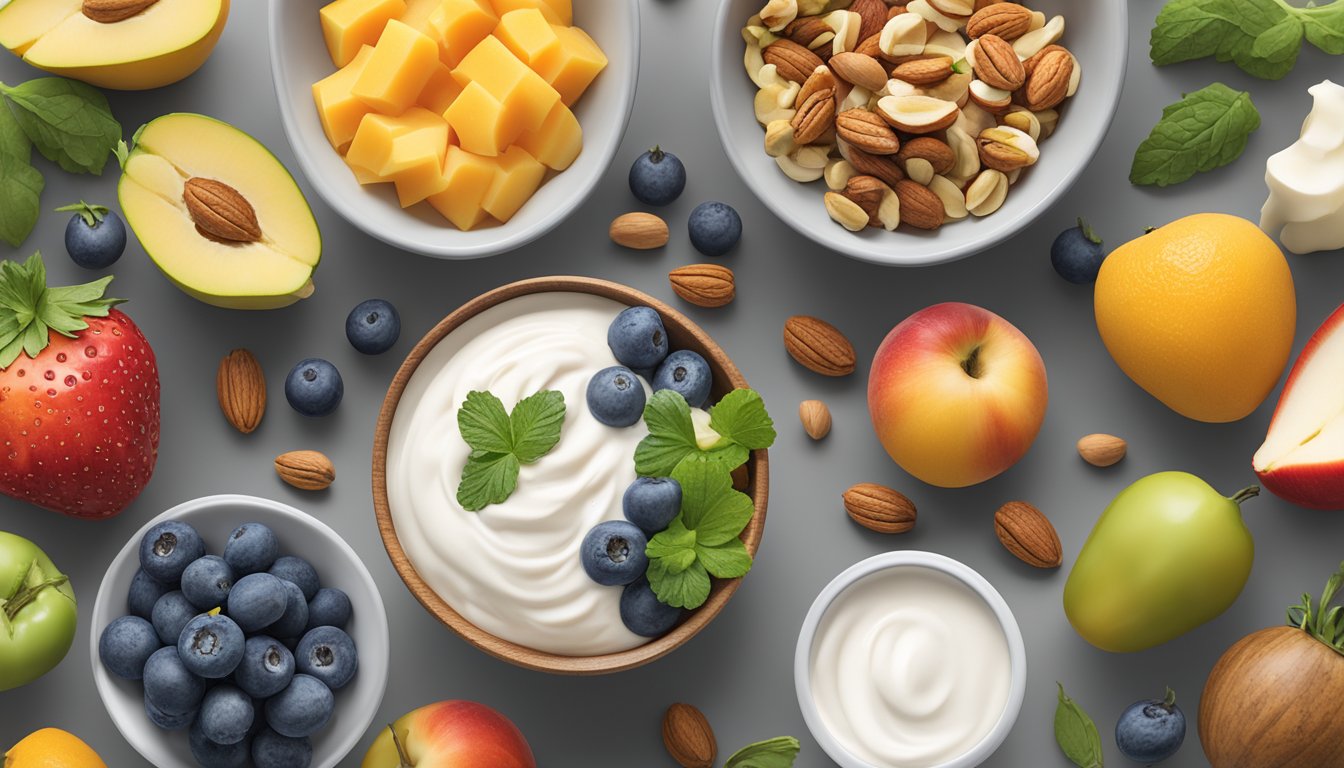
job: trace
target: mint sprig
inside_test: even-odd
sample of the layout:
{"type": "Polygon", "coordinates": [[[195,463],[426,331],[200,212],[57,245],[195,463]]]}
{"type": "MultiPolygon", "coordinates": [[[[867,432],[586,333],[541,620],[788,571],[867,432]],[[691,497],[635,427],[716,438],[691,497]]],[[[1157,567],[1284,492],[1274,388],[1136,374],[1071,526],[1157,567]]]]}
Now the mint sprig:
{"type": "Polygon", "coordinates": [[[545,390],[519,401],[510,414],[496,395],[486,391],[471,391],[457,413],[459,432],[472,450],[463,471],[456,497],[466,511],[478,511],[491,504],[503,503],[516,489],[521,465],[535,462],[552,450],[559,440],[565,413],[564,397],[560,391],[545,390]]]}
{"type": "Polygon", "coordinates": [[[1344,54],[1344,4],[1337,0],[1326,4],[1298,7],[1284,0],[1172,0],[1159,13],[1150,36],[1150,56],[1155,65],[1164,65],[1213,56],[1219,61],[1232,61],[1244,71],[1258,78],[1276,80],[1288,74],[1294,67],[1304,39],[1329,55],[1344,54]]]}
{"type": "Polygon", "coordinates": [[[1058,700],[1054,720],[1054,728],[1056,741],[1067,758],[1080,768],[1103,768],[1104,760],[1100,737],[1094,722],[1082,708],[1066,694],[1061,684],[1058,684],[1058,700]]]}
{"type": "Polygon", "coordinates": [[[99,175],[121,137],[122,127],[112,114],[107,98],[97,89],[82,82],[59,77],[42,77],[11,87],[0,82],[0,92],[6,97],[19,124],[41,154],[68,172],[99,175]]]}
{"type": "Polygon", "coordinates": [[[113,306],[125,300],[104,297],[105,289],[113,278],[109,276],[82,285],[48,288],[44,264],[40,253],[35,253],[22,264],[11,260],[0,261],[0,370],[7,368],[23,353],[34,359],[49,343],[49,331],[73,338],[77,332],[89,328],[85,317],[106,317],[113,306]]]}
{"type": "Polygon", "coordinates": [[[800,750],[800,743],[795,737],[778,737],[746,746],[729,757],[723,768],[790,768],[794,765],[796,757],[800,750]]]}
{"type": "Polygon", "coordinates": [[[755,513],[751,498],[733,489],[730,469],[722,463],[711,461],[689,461],[680,463],[670,475],[682,486],[682,509],[666,530],[655,535],[645,549],[650,562],[647,574],[652,589],[660,601],[670,606],[688,609],[697,608],[708,599],[712,578],[737,578],[748,573],[754,561],[739,537],[755,513]]]}
{"type": "Polygon", "coordinates": [[[1233,162],[1243,153],[1251,133],[1260,127],[1260,116],[1247,93],[1229,88],[1221,83],[1214,84],[1185,95],[1182,100],[1164,108],[1162,117],[1136,151],[1129,178],[1132,184],[1166,186],[1182,182],[1199,172],[1206,172],[1233,162]]]}
{"type": "Polygon", "coordinates": [[[770,447],[777,436],[760,394],[750,389],[738,389],[726,395],[710,411],[710,425],[721,437],[718,443],[707,450],[700,448],[697,442],[689,406],[681,395],[671,390],[656,391],[645,406],[644,419],[650,433],[638,446],[635,453],[636,471],[643,476],[671,476],[676,468],[689,461],[718,463],[729,471],[747,462],[751,451],[770,447]]]}

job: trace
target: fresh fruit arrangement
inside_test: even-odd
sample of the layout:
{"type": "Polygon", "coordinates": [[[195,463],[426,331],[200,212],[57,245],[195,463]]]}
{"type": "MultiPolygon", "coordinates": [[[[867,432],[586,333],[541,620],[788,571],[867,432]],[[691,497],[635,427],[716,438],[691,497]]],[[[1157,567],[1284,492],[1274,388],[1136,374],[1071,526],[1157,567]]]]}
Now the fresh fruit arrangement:
{"type": "Polygon", "coordinates": [[[804,184],[826,179],[825,207],[832,219],[854,233],[869,227],[935,230],[948,221],[990,215],[999,209],[1022,172],[1040,159],[1039,143],[1053,132],[1060,118],[1058,108],[1078,90],[1082,69],[1073,54],[1059,44],[1066,22],[1015,3],[974,4],[971,0],[914,0],[889,7],[883,0],[825,3],[817,13],[802,13],[800,0],[771,0],[744,27],[746,72],[759,89],[754,104],[756,118],[765,129],[764,148],[789,178],[804,184]]]}
{"type": "Polygon", "coordinates": [[[152,526],[139,542],[139,567],[127,596],[127,613],[100,630],[99,657],[108,672],[123,679],[143,681],[146,716],[158,727],[168,731],[188,729],[192,756],[205,768],[251,764],[259,768],[306,768],[313,757],[309,737],[326,727],[336,707],[335,695],[356,676],[359,661],[355,643],[344,630],[352,618],[352,603],[341,590],[322,587],[315,567],[301,558],[282,554],[277,534],[261,523],[245,523],[231,532],[220,555],[207,555],[205,542],[193,527],[175,519],[152,526]]]}
{"type": "Polygon", "coordinates": [[[66,655],[73,641],[77,622],[77,601],[68,579],[36,544],[15,534],[0,531],[0,599],[0,692],[11,690],[34,681],[54,668],[66,655]]]}
{"type": "Polygon", "coordinates": [[[548,173],[566,170],[582,151],[582,127],[571,110],[608,62],[598,45],[573,22],[570,0],[516,3],[505,0],[450,0],[419,4],[432,10],[425,16],[400,0],[336,0],[320,9],[321,24],[336,72],[313,85],[313,95],[324,132],[361,184],[392,183],[403,209],[425,201],[462,231],[509,221],[545,181],[548,173]]]}
{"type": "Polygon", "coordinates": [[[530,747],[520,730],[502,714],[484,705],[471,701],[449,700],[423,706],[403,716],[380,731],[361,763],[361,768],[405,768],[417,766],[438,766],[442,768],[473,768],[487,764],[493,768],[536,768],[537,764],[530,747]]]}

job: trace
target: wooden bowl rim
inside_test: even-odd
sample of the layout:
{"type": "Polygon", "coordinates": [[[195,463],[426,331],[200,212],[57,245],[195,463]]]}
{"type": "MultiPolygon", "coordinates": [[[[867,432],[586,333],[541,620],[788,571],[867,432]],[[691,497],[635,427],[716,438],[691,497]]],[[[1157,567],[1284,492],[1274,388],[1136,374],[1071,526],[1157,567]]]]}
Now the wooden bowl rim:
{"type": "MultiPolygon", "coordinates": [[[[373,501],[380,536],[398,575],[423,607],[473,646],[497,658],[528,669],[568,675],[595,675],[627,670],[655,661],[682,646],[713,620],[740,586],[742,579],[714,580],[709,599],[666,635],[627,651],[593,656],[567,656],[539,651],[495,636],[469,622],[423,581],[400,545],[389,509],[386,485],[386,459],[391,424],[404,390],[421,362],[437,344],[469,319],[486,310],[520,296],[554,292],[571,292],[602,296],[632,306],[647,305],[678,330],[692,338],[715,370],[722,372],[729,389],[748,387],[744,377],[725,352],[699,326],[676,309],[636,289],[610,281],[578,276],[556,276],[522,280],[488,291],[456,309],[425,334],[408,355],[389,386],[377,421],[372,461],[373,501]]],[[[748,551],[755,557],[763,534],[768,499],[768,451],[756,450],[748,462],[749,484],[745,492],[752,498],[756,511],[741,537],[748,551]]]]}

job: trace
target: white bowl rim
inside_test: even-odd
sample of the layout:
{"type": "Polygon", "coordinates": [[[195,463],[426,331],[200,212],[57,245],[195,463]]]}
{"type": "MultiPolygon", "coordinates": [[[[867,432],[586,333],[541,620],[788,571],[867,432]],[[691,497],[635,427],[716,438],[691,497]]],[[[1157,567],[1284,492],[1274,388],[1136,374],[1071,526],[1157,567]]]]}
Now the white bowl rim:
{"type": "Polygon", "coordinates": [[[809,610],[801,628],[795,653],[794,666],[795,689],[804,720],[810,732],[830,758],[845,768],[880,768],[852,754],[827,729],[816,707],[811,688],[811,653],[817,630],[825,613],[839,596],[861,579],[894,568],[908,566],[921,567],[951,576],[968,587],[984,600],[994,613],[1002,628],[1008,645],[1010,661],[1010,688],[1004,711],[995,725],[979,742],[964,754],[930,768],[973,768],[989,758],[1007,738],[1019,715],[1025,694],[1027,665],[1024,640],[1014,615],[1002,596],[985,577],[964,563],[937,553],[914,550],[902,550],[878,554],[852,565],[833,579],[820,593],[809,610]]]}
{"type": "Polygon", "coordinates": [[[319,183],[321,176],[313,151],[330,151],[327,145],[314,149],[297,140],[293,126],[298,119],[292,104],[282,96],[288,76],[283,57],[275,55],[282,45],[277,20],[283,4],[299,0],[271,0],[268,19],[268,35],[273,89],[281,114],[286,139],[304,174],[322,199],[344,219],[374,238],[399,249],[441,259],[462,260],[489,257],[517,249],[547,234],[567,219],[569,215],[590,197],[605,176],[622,144],[634,108],[640,68],[641,28],[639,2],[629,2],[630,13],[628,31],[631,48],[630,77],[623,93],[619,127],[614,140],[601,156],[598,166],[602,169],[535,225],[509,232],[507,224],[493,228],[503,234],[498,239],[475,245],[454,245],[451,236],[457,230],[445,228],[446,242],[429,244],[407,240],[397,231],[381,230],[369,224],[357,205],[319,183]]]}
{"type": "MultiPolygon", "coordinates": [[[[269,499],[242,494],[219,494],[196,498],[180,503],[147,521],[114,556],[100,585],[90,617],[90,624],[101,612],[105,602],[114,599],[109,595],[111,564],[128,557],[151,527],[165,520],[205,508],[251,506],[294,519],[319,531],[357,566],[351,570],[367,586],[374,599],[375,615],[373,624],[383,648],[390,648],[390,631],[381,594],[361,558],[337,532],[320,520],[290,505],[269,499]]],[[[96,688],[110,718],[125,741],[148,762],[153,763],[152,758],[141,750],[139,743],[123,726],[120,718],[113,714],[108,704],[112,682],[99,660],[99,643],[102,627],[90,626],[90,660],[96,688]]],[[[389,675],[386,667],[375,689],[377,697],[368,722],[358,729],[350,729],[337,739],[335,750],[328,761],[314,764],[314,768],[335,768],[355,748],[376,715],[386,692],[389,675]]]]}
{"type": "MultiPolygon", "coordinates": [[[[863,240],[850,236],[829,238],[833,231],[822,231],[796,225],[795,218],[785,203],[771,195],[755,194],[776,216],[796,231],[821,246],[861,261],[888,266],[915,267],[947,263],[979,253],[1003,242],[1018,233],[1061,198],[1091,163],[1109,131],[1119,106],[1127,69],[1125,61],[1129,47],[1128,8],[1125,0],[1118,1],[1123,22],[1115,32],[1119,76],[1112,99],[1097,130],[1085,137],[1080,162],[1073,164],[1060,181],[1020,216],[1010,221],[995,224],[992,216],[979,220],[988,227],[986,236],[956,245],[938,245],[932,240],[920,241],[925,245],[916,259],[878,253],[863,240]]],[[[736,24],[729,18],[735,4],[729,0],[722,0],[713,31],[710,76],[711,105],[715,123],[727,157],[744,184],[755,191],[751,178],[734,144],[727,116],[729,108],[720,76],[728,66],[742,67],[730,60],[725,64],[725,53],[720,43],[729,24],[736,24]]]]}

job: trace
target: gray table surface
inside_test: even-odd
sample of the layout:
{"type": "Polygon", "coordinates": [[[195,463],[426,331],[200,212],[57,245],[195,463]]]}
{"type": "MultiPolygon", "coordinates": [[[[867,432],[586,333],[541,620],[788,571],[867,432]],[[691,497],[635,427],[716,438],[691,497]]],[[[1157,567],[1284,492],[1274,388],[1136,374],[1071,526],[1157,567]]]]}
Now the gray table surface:
{"type": "MultiPolygon", "coordinates": [[[[291,502],[330,524],[362,555],[383,593],[392,627],[392,671],[377,724],[439,698],[468,698],[500,708],[522,728],[544,767],[672,765],[658,736],[661,711],[674,700],[701,706],[717,731],[722,755],[761,738],[793,733],[805,744],[799,766],[832,765],[805,730],[794,696],[792,660],[798,628],[815,594],[836,574],[859,559],[894,548],[928,549],[962,560],[988,576],[1014,608],[1028,646],[1029,678],[1022,717],[989,766],[1065,766],[1051,733],[1055,680],[1062,681],[1101,725],[1108,760],[1123,765],[1110,730],[1125,705],[1173,686],[1192,724],[1185,748],[1167,766],[1205,766],[1194,729],[1202,681],[1222,650],[1246,633],[1281,621],[1283,609],[1305,590],[1316,593],[1344,555],[1344,516],[1302,511],[1270,496],[1250,503],[1245,514],[1259,546],[1254,573],[1238,603],[1219,619],[1158,649],[1123,657],[1091,648],[1068,627],[1060,601],[1066,571],[1105,503],[1125,485],[1150,472],[1175,468],[1194,472],[1228,493],[1253,481],[1249,458],[1261,441],[1278,392],[1239,424],[1205,425],[1185,420],[1140,391],[1110,361],[1094,330],[1089,288],[1067,285],[1049,267],[1048,246],[1056,233],[1084,213],[1114,247],[1152,225],[1208,209],[1256,218],[1264,197],[1263,160],[1292,141],[1311,103],[1305,88],[1341,68],[1341,62],[1307,48],[1290,78],[1274,83],[1254,80],[1230,65],[1201,62],[1156,70],[1147,59],[1147,38],[1158,0],[1133,0],[1128,78],[1117,119],[1099,155],[1068,197],[1009,243],[958,263],[919,270],[888,269],[853,262],[797,237],[765,209],[730,169],[713,126],[706,83],[713,0],[643,0],[642,76],[633,116],[617,160],[591,199],[552,235],[518,252],[484,261],[451,263],[399,252],[367,237],[328,209],[300,174],[327,243],[314,297],[286,310],[252,313],[212,309],[173,289],[134,242],[116,268],[113,289],[152,342],[160,359],[163,395],[163,445],[154,482],[121,517],[98,524],[72,520],[0,498],[0,527],[34,539],[70,574],[82,606],[74,650],[55,671],[28,687],[0,694],[0,748],[45,725],[78,732],[114,767],[144,764],[114,729],[94,690],[87,653],[88,619],[102,574],[116,550],[147,519],[182,500],[214,493],[250,493],[291,502]],[[447,312],[485,290],[524,277],[569,273],[613,278],[671,300],[666,271],[701,259],[687,242],[684,217],[702,199],[725,200],[740,210],[747,234],[726,262],[738,273],[739,299],[726,309],[690,312],[732,355],[767,400],[781,429],[774,451],[769,522],[757,565],[727,610],[697,638],[668,658],[630,673],[585,679],[555,677],[519,669],[481,654],[442,626],[414,601],[390,565],[373,523],[369,471],[373,425],[386,385],[413,342],[447,312]],[[865,379],[871,354],[891,326],[918,308],[947,299],[972,302],[1001,313],[1034,340],[1048,365],[1052,398],[1044,428],[1027,458],[1001,477],[971,489],[949,491],[923,486],[892,464],[874,437],[865,408],[865,379]],[[1126,180],[1130,156],[1166,104],[1217,79],[1251,92],[1265,119],[1239,163],[1166,191],[1131,187],[1126,180]],[[620,250],[605,235],[611,217],[636,207],[624,181],[629,160],[655,142],[679,154],[690,171],[686,194],[664,211],[674,233],[668,248],[648,254],[620,250]],[[274,403],[258,433],[244,438],[226,426],[215,405],[214,372],[221,355],[237,345],[255,349],[267,372],[274,403]],[[779,342],[783,320],[800,312],[826,317],[846,332],[859,350],[860,371],[845,380],[824,380],[791,363],[779,342]],[[1065,546],[1065,570],[1040,573],[1016,561],[995,541],[991,519],[999,503],[1029,499],[1053,518],[1065,546]],[[839,493],[859,480],[885,483],[908,493],[921,510],[917,530],[900,538],[872,535],[846,519],[839,493]],[[284,372],[309,355],[329,357],[345,374],[346,399],[334,417],[311,421],[289,410],[280,395],[284,372]],[[345,342],[342,322],[352,305],[372,295],[393,299],[403,315],[404,334],[394,353],[362,357],[345,342]],[[270,467],[273,455],[293,448],[320,448],[334,459],[340,478],[328,494],[304,494],[279,483],[270,467]],[[1077,437],[1098,430],[1127,437],[1131,456],[1109,471],[1089,468],[1073,452],[1077,437]],[[794,414],[799,400],[825,399],[835,412],[835,431],[820,444],[805,438],[794,414]]],[[[126,131],[166,111],[198,111],[225,119],[254,134],[294,169],[271,88],[262,0],[241,1],[212,60],[190,80],[156,92],[111,95],[126,131]]],[[[67,216],[50,210],[74,200],[114,201],[115,168],[98,178],[68,176],[43,163],[48,182],[41,225],[21,250],[2,249],[6,258],[45,250],[54,281],[88,279],[64,257],[61,234],[67,216]]],[[[1344,260],[1336,253],[1290,258],[1300,295],[1296,350],[1344,295],[1344,260]]],[[[0,80],[13,83],[39,74],[8,56],[0,57],[0,80]]],[[[343,765],[356,765],[373,736],[369,733],[343,765]]]]}

